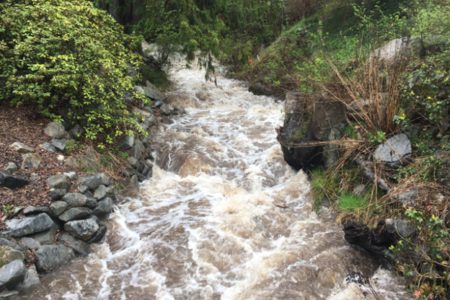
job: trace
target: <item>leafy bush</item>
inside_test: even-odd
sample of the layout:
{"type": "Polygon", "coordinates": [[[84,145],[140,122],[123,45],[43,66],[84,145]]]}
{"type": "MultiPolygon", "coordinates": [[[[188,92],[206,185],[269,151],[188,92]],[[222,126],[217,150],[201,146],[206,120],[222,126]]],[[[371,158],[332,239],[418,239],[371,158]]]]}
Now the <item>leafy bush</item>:
{"type": "Polygon", "coordinates": [[[103,142],[112,143],[115,138],[130,130],[138,130],[139,126],[128,111],[124,100],[126,94],[132,92],[135,78],[128,76],[130,65],[137,68],[139,64],[138,57],[129,49],[133,42],[132,38],[124,34],[122,28],[107,13],[95,8],[90,1],[54,0],[8,0],[0,3],[0,83],[3,87],[0,93],[0,101],[18,105],[31,105],[37,107],[42,114],[53,119],[65,120],[69,125],[80,124],[84,129],[86,138],[103,142]]]}

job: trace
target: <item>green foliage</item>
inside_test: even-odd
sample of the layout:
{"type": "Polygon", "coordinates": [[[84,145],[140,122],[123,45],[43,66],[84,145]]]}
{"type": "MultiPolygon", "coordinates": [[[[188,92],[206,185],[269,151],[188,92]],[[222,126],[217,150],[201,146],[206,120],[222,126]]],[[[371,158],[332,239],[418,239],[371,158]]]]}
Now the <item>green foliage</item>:
{"type": "Polygon", "coordinates": [[[361,211],[366,208],[367,208],[368,204],[366,199],[362,197],[349,193],[344,193],[339,196],[338,201],[338,206],[341,211],[350,212],[357,212],[361,211]]]}
{"type": "Polygon", "coordinates": [[[400,240],[397,244],[389,248],[397,262],[397,268],[408,280],[411,285],[415,290],[416,298],[425,299],[445,299],[446,295],[446,291],[449,287],[450,279],[450,262],[449,260],[450,230],[446,228],[444,220],[438,216],[434,215],[428,216],[422,211],[410,207],[405,213],[406,218],[417,228],[418,233],[414,237],[400,240]],[[419,281],[419,285],[415,284],[419,281]]]}
{"type": "Polygon", "coordinates": [[[310,175],[311,179],[311,186],[315,207],[319,208],[325,199],[326,200],[330,201],[334,200],[337,187],[337,182],[336,177],[326,173],[323,169],[314,169],[310,175]]]}
{"type": "Polygon", "coordinates": [[[371,133],[368,134],[368,139],[369,143],[374,144],[372,145],[377,145],[383,143],[385,140],[386,142],[386,133],[382,131],[378,130],[378,131],[371,133]]]}
{"type": "Polygon", "coordinates": [[[43,115],[59,120],[64,119],[71,125],[79,124],[83,127],[86,138],[101,142],[112,143],[114,139],[128,131],[139,130],[139,126],[127,109],[124,99],[127,93],[132,93],[135,79],[128,75],[130,66],[135,68],[139,67],[139,60],[130,47],[138,44],[132,38],[124,34],[122,28],[107,13],[95,8],[90,1],[50,0],[8,0],[0,3],[0,83],[3,87],[0,93],[0,101],[6,101],[14,105],[35,105],[43,115]]]}

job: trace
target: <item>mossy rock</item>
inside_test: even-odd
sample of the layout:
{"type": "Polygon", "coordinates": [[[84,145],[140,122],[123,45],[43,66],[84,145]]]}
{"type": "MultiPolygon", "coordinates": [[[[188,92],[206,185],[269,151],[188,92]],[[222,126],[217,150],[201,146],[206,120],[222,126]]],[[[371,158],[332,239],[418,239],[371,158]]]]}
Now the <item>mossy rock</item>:
{"type": "Polygon", "coordinates": [[[0,248],[0,268],[14,260],[22,260],[24,259],[24,255],[23,253],[5,245],[1,245],[0,248]]]}

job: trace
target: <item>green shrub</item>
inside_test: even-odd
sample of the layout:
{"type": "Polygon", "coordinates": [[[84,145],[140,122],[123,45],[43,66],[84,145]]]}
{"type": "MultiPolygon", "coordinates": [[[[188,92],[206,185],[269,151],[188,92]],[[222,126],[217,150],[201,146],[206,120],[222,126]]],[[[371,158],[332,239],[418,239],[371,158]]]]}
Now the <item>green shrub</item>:
{"type": "Polygon", "coordinates": [[[126,94],[132,92],[135,79],[128,75],[130,66],[137,68],[139,64],[138,56],[131,51],[130,45],[135,44],[131,38],[123,33],[123,29],[105,12],[94,7],[90,1],[56,0],[8,0],[0,3],[0,83],[3,87],[0,92],[0,101],[18,105],[31,105],[37,107],[40,113],[53,119],[64,119],[69,125],[80,124],[84,129],[85,138],[102,142],[112,143],[115,138],[131,130],[138,130],[139,126],[127,109],[124,99],[126,94]]]}

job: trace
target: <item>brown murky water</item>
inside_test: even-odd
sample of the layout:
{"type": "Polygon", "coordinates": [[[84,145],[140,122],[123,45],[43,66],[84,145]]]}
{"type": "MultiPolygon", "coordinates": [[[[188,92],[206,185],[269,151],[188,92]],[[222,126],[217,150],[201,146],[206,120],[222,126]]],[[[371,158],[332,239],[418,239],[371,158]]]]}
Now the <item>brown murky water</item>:
{"type": "Polygon", "coordinates": [[[345,242],[340,228],[325,211],[319,218],[314,212],[309,197],[310,186],[305,173],[293,171],[283,160],[281,149],[277,142],[275,129],[282,123],[283,107],[272,98],[253,96],[241,82],[218,77],[219,86],[204,81],[204,72],[194,69],[173,68],[172,78],[178,84],[174,93],[179,94],[187,113],[162,128],[155,138],[159,167],[154,168],[154,177],[143,184],[140,197],[121,204],[109,220],[109,229],[106,243],[95,246],[93,253],[87,258],[80,258],[58,271],[43,278],[42,285],[22,298],[33,299],[313,299],[409,299],[397,279],[388,271],[378,270],[371,260],[352,249],[345,242]],[[353,270],[372,275],[372,289],[344,284],[344,277],[353,270]]]}

